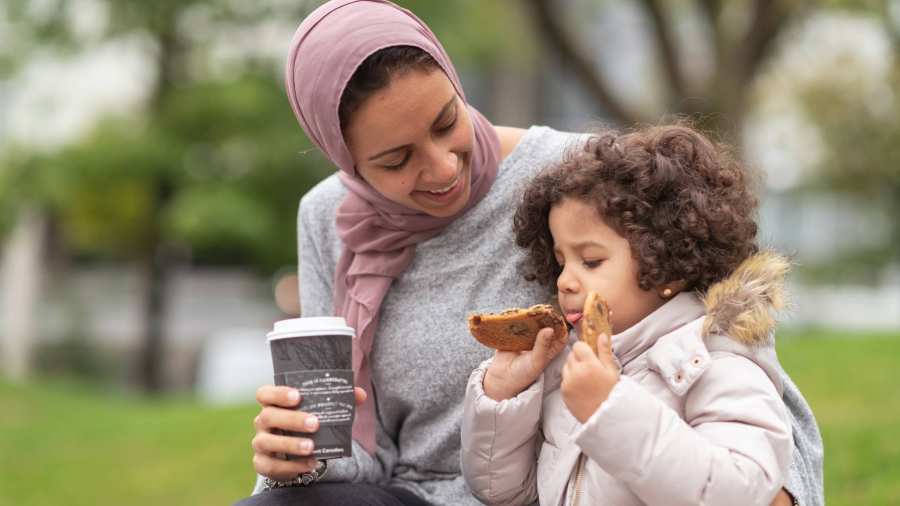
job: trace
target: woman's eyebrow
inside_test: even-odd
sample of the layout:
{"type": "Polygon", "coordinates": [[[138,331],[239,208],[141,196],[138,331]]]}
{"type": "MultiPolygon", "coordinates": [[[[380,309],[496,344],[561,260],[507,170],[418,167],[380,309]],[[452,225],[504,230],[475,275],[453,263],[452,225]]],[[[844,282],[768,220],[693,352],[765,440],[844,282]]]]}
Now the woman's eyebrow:
{"type": "MultiPolygon", "coordinates": [[[[410,144],[403,145],[387,149],[369,157],[367,161],[371,161],[376,159],[387,154],[407,148],[411,146],[410,144]]],[[[454,95],[443,107],[435,119],[432,124],[437,124],[440,120],[448,112],[455,102],[456,96],[454,95]]]]}

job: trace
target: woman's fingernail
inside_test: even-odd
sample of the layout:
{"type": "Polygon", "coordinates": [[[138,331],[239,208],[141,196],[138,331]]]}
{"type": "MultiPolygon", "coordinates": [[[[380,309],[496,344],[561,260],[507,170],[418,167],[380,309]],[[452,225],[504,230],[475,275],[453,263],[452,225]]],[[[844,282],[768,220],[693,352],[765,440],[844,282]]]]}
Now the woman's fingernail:
{"type": "Polygon", "coordinates": [[[305,423],[306,428],[311,429],[313,429],[317,427],[318,421],[316,417],[314,416],[310,416],[306,418],[305,423]]]}
{"type": "Polygon", "coordinates": [[[289,401],[294,402],[295,402],[299,401],[300,395],[299,391],[297,390],[291,390],[288,395],[288,397],[289,401]]]}
{"type": "Polygon", "coordinates": [[[299,448],[302,453],[305,454],[309,453],[312,449],[312,442],[309,440],[302,440],[299,444],[299,448]]]}

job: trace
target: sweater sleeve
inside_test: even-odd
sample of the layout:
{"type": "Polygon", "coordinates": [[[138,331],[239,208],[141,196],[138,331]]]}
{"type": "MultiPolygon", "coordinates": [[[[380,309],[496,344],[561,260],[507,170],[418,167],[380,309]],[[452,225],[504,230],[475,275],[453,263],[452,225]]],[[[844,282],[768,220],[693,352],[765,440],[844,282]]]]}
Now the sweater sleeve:
{"type": "Polygon", "coordinates": [[[823,470],[823,445],[820,433],[815,419],[809,406],[797,387],[786,373],[782,369],[781,374],[784,387],[783,399],[789,413],[793,435],[793,448],[791,466],[786,479],[785,487],[801,506],[821,506],[825,504],[824,497],[823,470]]]}
{"type": "Polygon", "coordinates": [[[588,456],[614,477],[623,481],[647,504],[687,505],[706,504],[751,504],[768,506],[782,485],[789,466],[792,442],[784,405],[773,384],[759,367],[743,357],[732,356],[714,361],[686,394],[684,419],[630,377],[622,376],[609,398],[575,434],[576,442],[588,456]]]}
{"type": "Polygon", "coordinates": [[[333,276],[337,261],[330,252],[332,239],[328,231],[333,228],[334,216],[328,216],[327,210],[314,205],[304,198],[301,202],[298,214],[298,230],[297,234],[299,283],[301,312],[302,317],[333,315],[333,276]]]}
{"type": "Polygon", "coordinates": [[[530,504],[537,499],[536,472],[537,466],[536,457],[540,442],[539,428],[542,402],[543,376],[527,389],[513,398],[497,402],[487,396],[483,388],[484,375],[490,363],[488,359],[471,374],[466,390],[461,433],[461,459],[462,471],[467,484],[478,499],[487,504],[518,505],[530,504]]]}

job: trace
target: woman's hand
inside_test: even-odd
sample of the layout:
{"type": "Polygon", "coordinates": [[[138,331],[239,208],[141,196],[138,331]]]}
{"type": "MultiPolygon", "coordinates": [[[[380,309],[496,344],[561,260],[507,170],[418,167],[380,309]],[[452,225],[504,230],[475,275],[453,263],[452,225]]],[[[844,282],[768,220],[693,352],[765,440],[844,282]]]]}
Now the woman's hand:
{"type": "MultiPolygon", "coordinates": [[[[316,416],[294,409],[300,403],[300,395],[296,389],[285,386],[264,385],[257,390],[256,399],[262,408],[254,423],[256,434],[252,441],[252,447],[254,451],[253,464],[257,473],[278,481],[286,481],[317,468],[318,462],[312,455],[314,448],[312,439],[275,434],[277,430],[309,433],[317,431],[319,426],[316,416]],[[284,460],[284,454],[300,457],[295,460],[284,460]]],[[[356,387],[355,392],[357,405],[362,404],[368,395],[362,388],[356,387]]]]}
{"type": "Polygon", "coordinates": [[[484,391],[488,396],[497,401],[512,398],[524,390],[538,378],[550,362],[564,349],[568,339],[568,335],[558,339],[552,327],[539,330],[533,350],[514,352],[496,351],[493,360],[485,374],[483,384],[484,391]]]}
{"type": "Polygon", "coordinates": [[[598,340],[598,354],[596,355],[586,343],[580,341],[574,344],[573,348],[567,359],[562,371],[562,380],[560,388],[563,401],[569,410],[581,423],[585,423],[608,397],[612,389],[619,380],[620,372],[609,343],[609,336],[603,333],[598,340]]]}
{"type": "Polygon", "coordinates": [[[789,494],[786,489],[782,488],[773,500],[770,506],[791,506],[794,504],[793,500],[789,494]]]}

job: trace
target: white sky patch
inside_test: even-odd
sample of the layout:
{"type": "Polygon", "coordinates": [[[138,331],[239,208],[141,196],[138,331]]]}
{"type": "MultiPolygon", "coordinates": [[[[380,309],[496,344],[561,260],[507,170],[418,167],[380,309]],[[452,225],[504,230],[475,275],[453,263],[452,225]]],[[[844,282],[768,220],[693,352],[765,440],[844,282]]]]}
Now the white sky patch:
{"type": "Polygon", "coordinates": [[[221,77],[227,76],[232,69],[241,67],[247,59],[258,58],[271,61],[275,70],[282,71],[287,55],[288,46],[296,27],[282,22],[270,21],[245,27],[235,26],[227,28],[216,34],[209,56],[210,71],[214,76],[221,77]]]}
{"type": "Polygon", "coordinates": [[[744,141],[749,162],[765,171],[767,187],[777,191],[787,190],[801,183],[823,160],[825,155],[825,147],[818,131],[801,110],[794,106],[775,107],[774,105],[763,111],[756,111],[746,118],[744,141]]]}
{"type": "Polygon", "coordinates": [[[874,17],[846,13],[822,12],[811,17],[782,40],[781,51],[755,84],[756,104],[747,119],[745,139],[749,160],[766,170],[768,186],[776,190],[787,190],[801,183],[805,177],[810,177],[824,160],[827,151],[817,127],[804,112],[800,103],[801,95],[818,83],[824,83],[857,96],[865,107],[879,114],[895,114],[896,98],[889,79],[894,57],[890,39],[881,21],[874,17]]]}
{"type": "Polygon", "coordinates": [[[273,74],[281,71],[287,54],[288,44],[297,28],[291,20],[270,20],[254,23],[223,22],[213,19],[214,14],[207,6],[199,5],[188,10],[179,20],[178,27],[181,36],[197,49],[189,56],[190,60],[188,67],[194,76],[201,79],[208,76],[216,78],[228,78],[241,70],[248,59],[259,59],[272,62],[273,74]]]}
{"type": "Polygon", "coordinates": [[[144,37],[132,36],[95,46],[80,54],[64,59],[48,54],[36,55],[16,78],[5,84],[7,108],[0,112],[0,117],[4,116],[7,130],[3,135],[11,141],[45,149],[51,149],[72,141],[85,134],[99,117],[111,114],[125,114],[144,102],[155,79],[154,70],[148,60],[148,42],[144,37]]]}
{"type": "Polygon", "coordinates": [[[78,40],[89,42],[97,42],[106,30],[110,19],[110,8],[107,2],[99,0],[70,0],[67,4],[67,15],[70,28],[78,40]]]}
{"type": "Polygon", "coordinates": [[[60,0],[29,0],[26,4],[25,15],[28,17],[37,21],[42,21],[50,19],[60,8],[61,4],[60,0]]]}

